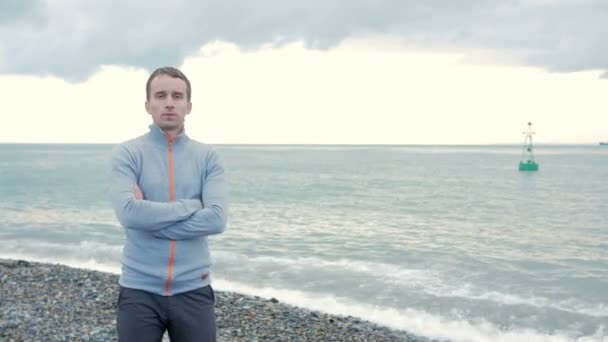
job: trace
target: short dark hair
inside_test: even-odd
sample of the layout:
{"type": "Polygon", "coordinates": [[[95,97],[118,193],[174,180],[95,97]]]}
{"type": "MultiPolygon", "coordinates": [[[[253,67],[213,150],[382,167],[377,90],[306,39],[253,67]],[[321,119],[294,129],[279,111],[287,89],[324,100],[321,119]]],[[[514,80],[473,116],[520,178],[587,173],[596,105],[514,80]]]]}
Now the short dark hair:
{"type": "Polygon", "coordinates": [[[186,83],[187,87],[187,100],[190,101],[191,97],[191,85],[189,80],[182,71],[174,67],[168,66],[160,67],[153,71],[150,75],[146,83],[146,99],[149,100],[150,98],[150,87],[152,80],[156,77],[160,75],[167,75],[174,78],[178,78],[182,80],[186,83]]]}

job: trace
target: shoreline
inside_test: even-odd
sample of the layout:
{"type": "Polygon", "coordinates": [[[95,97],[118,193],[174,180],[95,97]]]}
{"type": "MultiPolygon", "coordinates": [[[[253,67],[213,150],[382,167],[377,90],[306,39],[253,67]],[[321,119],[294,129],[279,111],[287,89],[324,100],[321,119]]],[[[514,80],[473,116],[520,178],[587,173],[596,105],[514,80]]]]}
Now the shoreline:
{"type": "MultiPolygon", "coordinates": [[[[97,271],[70,267],[65,265],[16,260],[0,259],[0,340],[7,341],[35,340],[56,341],[116,341],[115,318],[118,289],[118,275],[97,271]]],[[[268,299],[231,292],[216,290],[216,309],[218,333],[218,341],[241,341],[270,340],[293,341],[398,341],[427,342],[432,340],[399,330],[394,330],[350,316],[337,316],[281,303],[274,298],[268,299]]]]}

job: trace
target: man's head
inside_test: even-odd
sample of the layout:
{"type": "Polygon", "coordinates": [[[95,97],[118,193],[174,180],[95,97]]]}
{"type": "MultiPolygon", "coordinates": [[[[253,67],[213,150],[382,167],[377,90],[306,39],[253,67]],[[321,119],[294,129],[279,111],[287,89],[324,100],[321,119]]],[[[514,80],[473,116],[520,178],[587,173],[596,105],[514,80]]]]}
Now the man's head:
{"type": "Polygon", "coordinates": [[[179,70],[173,67],[162,67],[157,69],[150,75],[146,84],[146,111],[153,117],[153,122],[166,132],[175,134],[182,130],[185,116],[191,112],[192,105],[190,100],[191,98],[191,86],[187,77],[179,70]]]}

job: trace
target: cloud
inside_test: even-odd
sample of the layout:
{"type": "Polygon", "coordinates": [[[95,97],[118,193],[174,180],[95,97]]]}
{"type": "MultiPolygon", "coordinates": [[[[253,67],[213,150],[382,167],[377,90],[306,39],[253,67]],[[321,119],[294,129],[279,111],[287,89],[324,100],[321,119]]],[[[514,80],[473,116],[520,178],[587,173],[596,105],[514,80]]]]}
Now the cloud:
{"type": "Polygon", "coordinates": [[[0,5],[0,25],[4,26],[14,24],[20,21],[24,18],[32,17],[38,11],[42,8],[43,3],[38,0],[4,0],[0,5]]]}
{"type": "Polygon", "coordinates": [[[601,0],[511,0],[497,1],[475,0],[310,0],[306,1],[262,0],[255,1],[219,0],[175,0],[171,2],[106,0],[78,1],[74,0],[0,1],[0,73],[59,76],[72,81],[84,80],[104,65],[121,65],[148,69],[167,64],[179,65],[187,56],[197,53],[204,44],[218,40],[233,42],[246,51],[265,45],[280,45],[299,40],[304,41],[308,48],[327,49],[350,37],[384,35],[399,37],[403,43],[421,48],[439,50],[489,50],[506,61],[517,61],[561,72],[608,68],[608,45],[604,44],[608,31],[608,2],[601,0]]]}

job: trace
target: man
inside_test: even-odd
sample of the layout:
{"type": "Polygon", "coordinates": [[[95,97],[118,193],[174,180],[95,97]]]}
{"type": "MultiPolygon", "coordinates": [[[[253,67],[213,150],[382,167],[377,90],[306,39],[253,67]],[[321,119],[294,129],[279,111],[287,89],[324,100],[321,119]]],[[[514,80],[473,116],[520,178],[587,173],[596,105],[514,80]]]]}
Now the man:
{"type": "Polygon", "coordinates": [[[178,68],[162,67],[152,73],[147,81],[145,109],[153,117],[148,133],[118,145],[114,150],[111,162],[111,192],[113,208],[119,221],[126,231],[126,242],[123,250],[122,271],[119,281],[120,289],[117,314],[117,330],[120,341],[160,341],[166,330],[172,341],[216,341],[215,298],[210,282],[210,259],[207,236],[224,232],[227,220],[227,195],[223,166],[216,151],[212,147],[189,138],[184,131],[185,116],[191,112],[191,87],[188,79],[178,68]]]}

